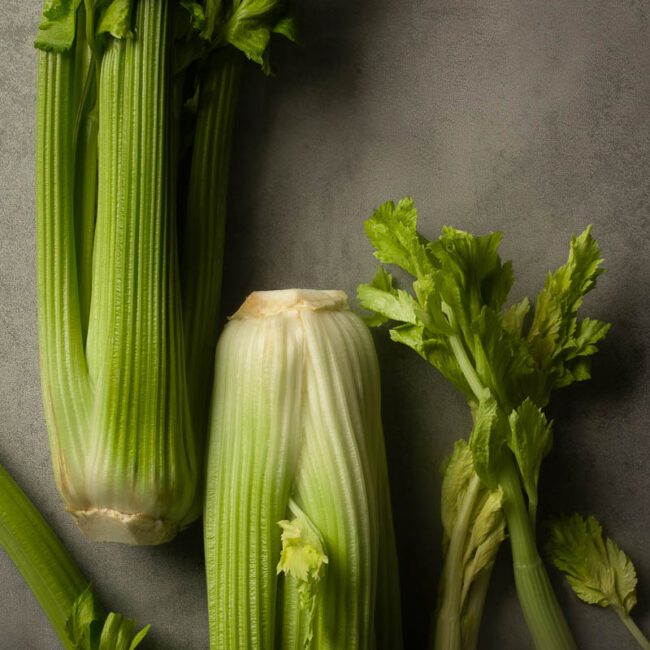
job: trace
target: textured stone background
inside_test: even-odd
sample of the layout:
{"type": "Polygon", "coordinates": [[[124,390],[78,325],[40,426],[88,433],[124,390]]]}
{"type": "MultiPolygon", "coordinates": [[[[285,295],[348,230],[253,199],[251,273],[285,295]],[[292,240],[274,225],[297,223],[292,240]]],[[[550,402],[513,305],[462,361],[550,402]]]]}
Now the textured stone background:
{"type": "MultiPolygon", "coordinates": [[[[553,403],[557,441],[541,475],[542,515],[564,511],[594,512],[636,563],[640,581],[637,621],[650,634],[650,458],[648,386],[650,268],[648,231],[650,154],[650,12],[647,0],[356,0],[300,2],[306,45],[300,52],[282,44],[275,51],[279,77],[268,81],[252,68],[248,71],[238,119],[228,235],[225,311],[231,312],[250,290],[292,286],[339,287],[353,293],[357,283],[371,277],[375,266],[361,223],[381,201],[409,194],[418,201],[423,232],[432,237],[445,222],[479,232],[498,229],[505,231],[504,253],[519,272],[514,297],[537,292],[546,271],[563,262],[569,237],[591,222],[607,258],[608,271],[584,311],[615,324],[596,362],[593,382],[563,391],[553,403]]],[[[62,509],[52,478],[39,392],[35,285],[33,159],[36,54],[31,48],[40,1],[4,0],[0,28],[0,457],[64,540],[108,605],[154,625],[149,648],[190,650],[208,647],[200,531],[196,526],[169,545],[152,549],[86,544],[62,509]]],[[[423,648],[439,570],[439,465],[454,439],[469,432],[465,405],[447,384],[410,351],[388,343],[384,332],[376,336],[383,372],[385,421],[402,576],[407,648],[423,648]]],[[[27,588],[4,555],[0,554],[0,649],[56,649],[56,639],[27,588]]],[[[480,647],[517,650],[530,646],[512,584],[508,550],[504,544],[491,588],[480,647]]],[[[636,647],[612,613],[581,605],[553,575],[581,647],[615,649],[636,647]]]]}

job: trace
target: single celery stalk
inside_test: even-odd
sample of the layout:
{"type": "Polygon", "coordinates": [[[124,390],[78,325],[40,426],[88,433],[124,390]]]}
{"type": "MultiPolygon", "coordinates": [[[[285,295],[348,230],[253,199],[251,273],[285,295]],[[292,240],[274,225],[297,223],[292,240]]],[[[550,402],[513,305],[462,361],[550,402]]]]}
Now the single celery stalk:
{"type": "Polygon", "coordinates": [[[474,468],[471,450],[465,440],[458,440],[455,445],[453,453],[446,464],[441,493],[441,507],[443,530],[443,549],[444,561],[439,590],[439,609],[431,646],[440,650],[453,650],[459,648],[470,650],[476,646],[483,606],[492,569],[498,549],[505,536],[505,522],[502,510],[503,495],[501,490],[491,490],[482,484],[474,468]]]}
{"type": "Polygon", "coordinates": [[[545,566],[538,552],[533,525],[523,497],[521,483],[513,459],[508,459],[503,465],[499,481],[504,493],[503,507],[508,527],[511,544],[515,582],[519,599],[525,619],[536,647],[541,649],[572,648],[576,647],[570,628],[557,600],[545,566]]]}
{"type": "MultiPolygon", "coordinates": [[[[183,228],[182,275],[183,317],[189,402],[199,448],[203,448],[207,431],[214,370],[214,355],[219,331],[215,326],[219,316],[227,202],[227,193],[235,111],[239,92],[241,72],[243,62],[240,54],[230,49],[215,52],[209,69],[205,73],[198,104],[187,199],[187,217],[183,228]]],[[[202,511],[202,490],[198,490],[194,506],[197,515],[202,511]]]]}
{"type": "Polygon", "coordinates": [[[134,621],[114,613],[106,615],[96,602],[89,584],[58,538],[28,498],[1,464],[0,466],[0,545],[14,563],[39,603],[66,649],[75,650],[82,647],[91,650],[133,650],[146,635],[149,625],[136,633],[134,621]]]}
{"type": "Polygon", "coordinates": [[[253,293],[226,326],[218,345],[210,435],[204,524],[211,649],[282,647],[331,649],[400,648],[402,644],[398,579],[381,421],[378,366],[370,333],[360,319],[349,310],[344,292],[290,290],[253,293]]]}
{"type": "Polygon", "coordinates": [[[219,306],[229,160],[240,71],[245,56],[269,70],[267,47],[272,31],[293,38],[295,29],[280,0],[265,3],[243,0],[222,3],[115,0],[84,2],[46,3],[36,43],[39,53],[37,148],[37,221],[39,300],[39,340],[43,396],[57,485],[68,509],[84,533],[94,540],[144,544],[164,543],[201,513],[203,456],[219,306]],[[196,102],[199,106],[191,119],[181,120],[185,108],[196,102]],[[189,160],[188,183],[178,169],[189,160]]]}
{"type": "Polygon", "coordinates": [[[170,198],[169,106],[168,56],[169,22],[167,4],[152,0],[142,0],[136,5],[134,38],[110,40],[102,57],[99,75],[99,119],[98,150],[100,158],[95,246],[93,256],[93,292],[86,349],[89,377],[94,387],[93,424],[96,430],[85,455],[86,502],[69,509],[89,538],[158,543],[171,539],[184,521],[195,496],[198,460],[190,420],[184,365],[175,210],[170,198]]]}

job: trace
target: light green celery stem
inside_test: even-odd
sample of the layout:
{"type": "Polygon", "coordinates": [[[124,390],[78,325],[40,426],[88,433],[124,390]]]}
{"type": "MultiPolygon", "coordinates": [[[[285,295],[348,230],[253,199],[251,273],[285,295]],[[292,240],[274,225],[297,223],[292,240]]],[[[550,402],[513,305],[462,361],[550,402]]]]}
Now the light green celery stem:
{"type": "Polygon", "coordinates": [[[97,146],[98,116],[96,76],[97,64],[93,59],[87,42],[85,29],[86,13],[83,3],[78,10],[75,49],[75,68],[74,73],[75,93],[77,97],[73,145],[75,156],[75,195],[74,202],[75,224],[75,244],[77,255],[77,270],[79,289],[80,314],[84,343],[87,332],[90,307],[92,280],[92,257],[97,195],[97,146]]]}
{"type": "Polygon", "coordinates": [[[65,625],[75,601],[87,586],[87,582],[62,545],[60,541],[27,497],[4,468],[0,464],[0,543],[20,572],[56,631],[64,647],[73,650],[73,645],[66,634],[65,625]]]}
{"type": "Polygon", "coordinates": [[[519,476],[512,456],[508,452],[502,464],[499,482],[503,490],[503,508],[507,523],[511,543],[515,580],[519,600],[536,648],[540,650],[571,650],[576,648],[575,642],[555,595],[545,567],[538,553],[530,517],[523,498],[519,476]]]}
{"type": "Polygon", "coordinates": [[[274,318],[231,321],[222,336],[217,349],[210,442],[208,453],[204,523],[204,535],[211,650],[247,650],[251,648],[269,649],[274,647],[276,616],[276,567],[281,547],[279,521],[285,518],[298,450],[296,439],[300,434],[299,398],[302,391],[303,343],[297,318],[274,318]]]}
{"type": "Polygon", "coordinates": [[[479,478],[474,474],[471,478],[454,526],[444,562],[440,588],[441,600],[438,614],[433,647],[437,650],[458,650],[463,647],[461,631],[462,593],[464,578],[464,557],[471,518],[481,485],[479,478]]]}
{"type": "Polygon", "coordinates": [[[173,522],[183,521],[193,501],[196,487],[196,458],[187,399],[179,290],[176,223],[170,188],[171,168],[169,146],[170,80],[168,3],[157,0],[141,0],[137,3],[133,38],[109,41],[102,58],[99,80],[100,109],[98,143],[99,171],[91,310],[87,344],[88,364],[96,392],[91,435],[92,444],[87,463],[87,490],[92,506],[109,508],[126,513],[139,513],[173,522]]]}
{"type": "Polygon", "coordinates": [[[650,641],[644,634],[629,615],[626,615],[624,611],[619,610],[618,608],[614,608],[614,609],[628,630],[643,650],[650,650],[650,641]]]}
{"type": "MultiPolygon", "coordinates": [[[[359,335],[339,313],[312,313],[305,311],[302,315],[305,333],[306,355],[303,415],[304,439],[292,495],[322,535],[329,560],[324,581],[320,585],[315,617],[313,648],[320,650],[362,650],[373,647],[374,625],[373,617],[376,583],[378,516],[374,481],[370,469],[367,442],[362,438],[370,432],[359,406],[367,397],[361,393],[357,379],[360,366],[345,367],[344,361],[352,360],[357,353],[359,335]]],[[[284,591],[282,649],[302,649],[306,614],[297,608],[296,580],[285,580],[284,591]]]]}
{"type": "Polygon", "coordinates": [[[380,485],[378,489],[379,508],[378,521],[378,540],[379,544],[377,574],[377,588],[375,610],[375,632],[376,646],[378,650],[400,650],[403,646],[403,636],[399,572],[392,511],[385,451],[383,441],[383,431],[381,424],[377,430],[382,434],[381,449],[382,458],[377,460],[377,465],[380,469],[380,477],[385,475],[385,479],[379,478],[380,485]]]}
{"type": "Polygon", "coordinates": [[[81,501],[79,473],[86,450],[91,392],[83,346],[83,333],[80,312],[75,243],[74,194],[75,165],[73,144],[73,132],[77,108],[73,73],[75,66],[75,53],[53,53],[40,51],[38,55],[36,170],[37,260],[38,284],[39,343],[43,400],[53,458],[55,481],[66,500],[81,501]]]}
{"type": "Polygon", "coordinates": [[[357,395],[361,408],[361,413],[367,428],[368,443],[371,448],[368,460],[368,473],[371,478],[371,488],[376,496],[377,512],[377,580],[374,622],[376,649],[381,650],[400,650],[403,646],[403,636],[399,571],[395,538],[388,471],[380,404],[381,400],[380,369],[374,344],[366,326],[355,318],[348,320],[347,327],[351,332],[341,331],[342,339],[350,341],[349,353],[351,359],[359,359],[360,372],[353,372],[359,391],[357,395]]]}
{"type": "MultiPolygon", "coordinates": [[[[214,355],[219,330],[217,326],[220,302],[230,156],[235,109],[237,101],[242,62],[242,56],[232,48],[221,48],[210,59],[201,81],[199,102],[190,173],[186,216],[185,214],[181,274],[182,281],[183,319],[189,400],[198,453],[202,453],[208,422],[210,398],[214,373],[214,355]]],[[[202,498],[195,503],[197,517],[202,507],[202,498]]]]}
{"type": "Polygon", "coordinates": [[[493,569],[493,565],[482,570],[474,580],[469,592],[466,605],[462,621],[462,644],[463,650],[473,650],[477,647],[484,606],[493,569]]]}

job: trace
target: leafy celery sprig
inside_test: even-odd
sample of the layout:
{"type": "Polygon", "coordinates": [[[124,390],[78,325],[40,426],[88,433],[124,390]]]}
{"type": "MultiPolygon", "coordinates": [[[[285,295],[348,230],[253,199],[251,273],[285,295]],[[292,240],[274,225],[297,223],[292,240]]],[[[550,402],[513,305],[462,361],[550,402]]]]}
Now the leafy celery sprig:
{"type": "Polygon", "coordinates": [[[554,519],[549,522],[550,537],[546,548],[550,559],[557,568],[564,573],[573,590],[580,599],[589,604],[612,608],[641,647],[645,650],[650,650],[650,642],[632,619],[630,614],[637,601],[636,591],[637,577],[633,563],[623,550],[610,538],[603,538],[602,528],[599,522],[591,515],[585,519],[578,514],[554,519]]]}
{"type": "MultiPolygon", "coordinates": [[[[474,469],[485,486],[502,491],[503,507],[512,543],[515,574],[520,600],[533,638],[538,648],[573,648],[574,643],[537,552],[534,531],[537,503],[537,484],[541,462],[551,448],[551,427],[541,410],[547,403],[552,390],[590,377],[590,359],[611,326],[604,322],[588,319],[578,320],[577,313],[585,294],[593,288],[601,271],[602,257],[588,227],[581,235],[572,239],[567,263],[549,276],[537,299],[533,316],[529,319],[530,303],[527,298],[503,310],[514,279],[511,262],[502,263],[498,253],[502,235],[495,233],[480,237],[445,226],[438,241],[429,241],[417,232],[417,214],[411,199],[404,199],[396,205],[388,201],[366,223],[366,232],[375,249],[375,255],[382,263],[399,266],[414,277],[413,294],[395,286],[392,275],[381,266],[372,282],[358,287],[358,302],[373,313],[368,320],[375,326],[392,320],[400,323],[389,330],[392,340],[407,345],[434,366],[467,398],[474,421],[470,444],[474,469]]],[[[437,647],[460,647],[459,612],[452,630],[436,641],[437,647]]]]}

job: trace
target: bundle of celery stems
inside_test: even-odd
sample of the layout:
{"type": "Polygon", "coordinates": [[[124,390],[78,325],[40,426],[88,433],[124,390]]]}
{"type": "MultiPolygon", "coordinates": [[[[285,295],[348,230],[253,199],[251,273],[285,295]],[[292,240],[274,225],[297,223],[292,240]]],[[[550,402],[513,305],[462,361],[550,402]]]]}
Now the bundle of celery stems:
{"type": "MultiPolygon", "coordinates": [[[[541,462],[552,445],[552,425],[543,413],[553,390],[590,377],[590,360],[610,325],[578,316],[578,308],[601,272],[602,257],[589,229],[571,240],[567,263],[548,276],[532,310],[527,298],[504,309],[513,280],[512,266],[499,258],[500,233],[478,237],[446,226],[436,242],[419,235],[412,200],[383,204],[365,225],[377,259],[413,275],[412,293],[399,288],[385,267],[357,291],[365,315],[353,313],[342,291],[295,289],[252,293],[230,319],[217,344],[229,163],[237,98],[246,58],[270,72],[269,49],[273,33],[296,40],[296,27],[282,0],[46,0],[38,34],[37,215],[39,338],[43,398],[56,482],[67,510],[89,540],[142,545],[163,544],[203,514],[211,649],[399,650],[403,646],[397,561],[381,416],[378,362],[369,328],[391,321],[390,338],[414,349],[466,397],[474,425],[468,440],[458,441],[446,463],[442,485],[443,568],[431,647],[443,650],[475,649],[493,563],[501,543],[509,536],[517,591],[534,646],[541,650],[568,650],[576,645],[554,593],[537,546],[537,485],[541,462]]],[[[103,607],[57,537],[8,474],[0,466],[0,540],[39,601],[66,649],[133,650],[150,629],[103,607]]],[[[612,607],[644,648],[650,646],[628,614],[636,601],[634,566],[619,547],[604,538],[597,521],[576,516],[552,522],[548,553],[584,601],[612,607]]]]}

